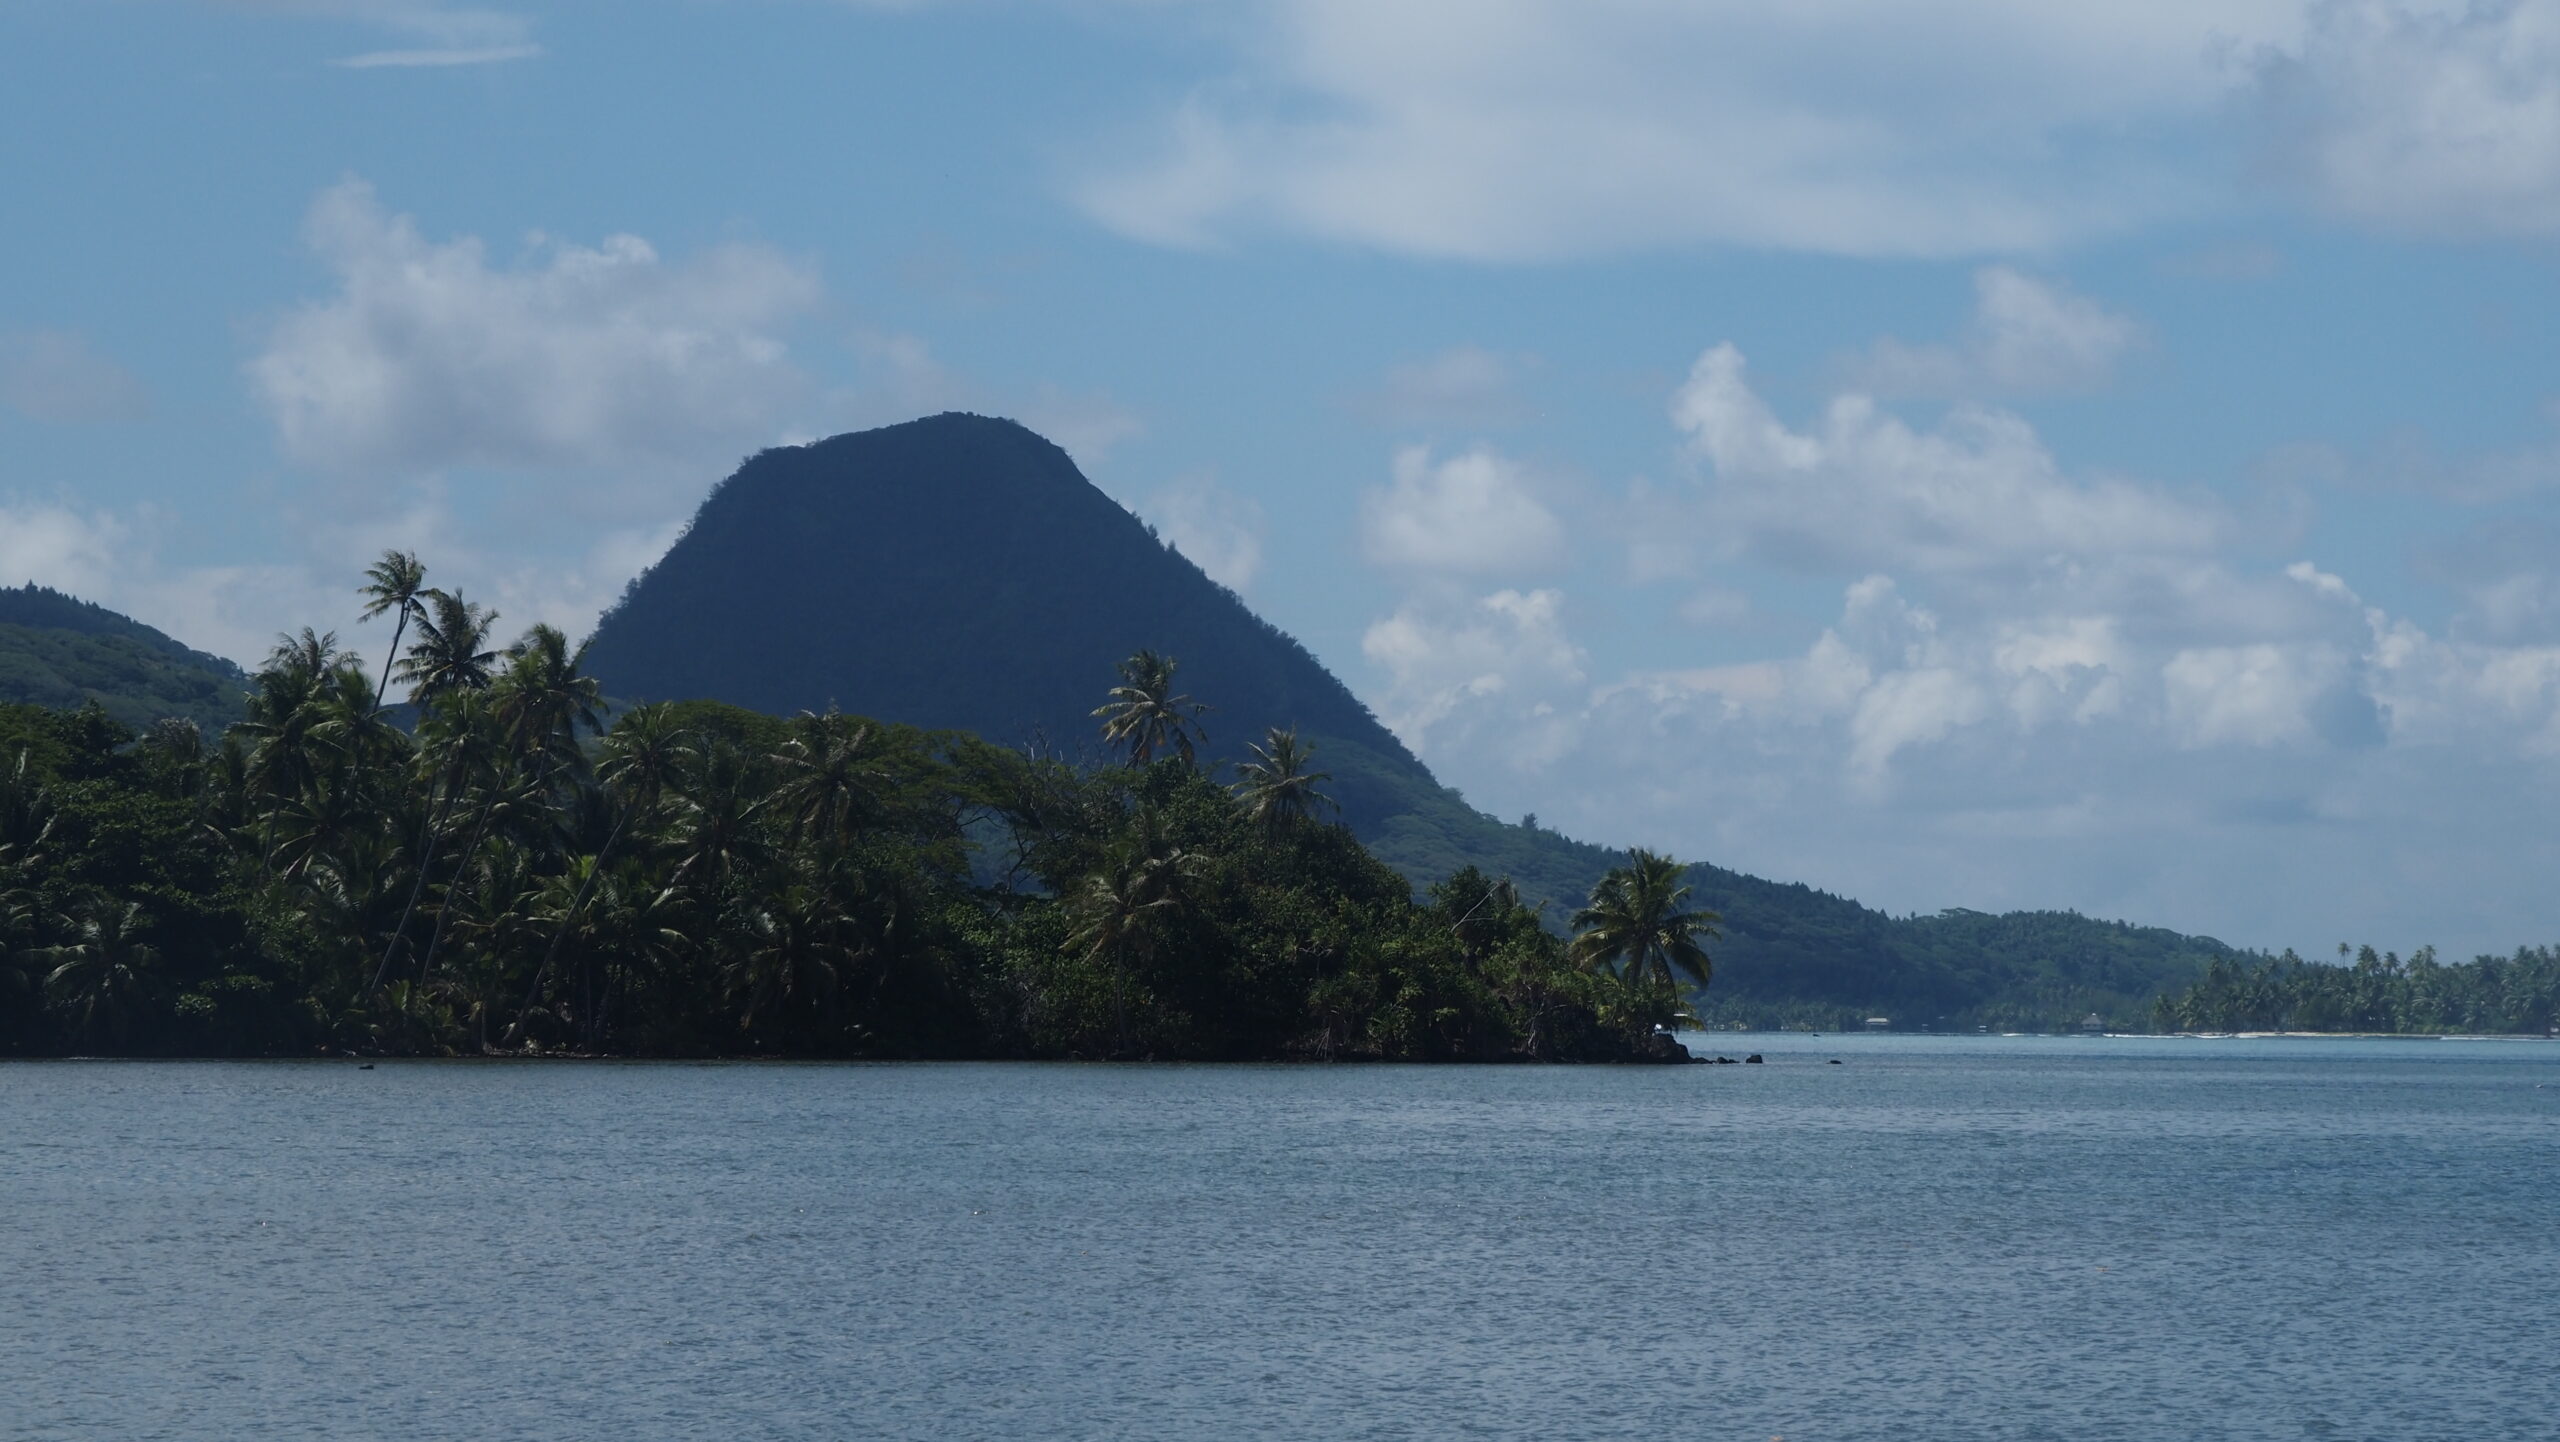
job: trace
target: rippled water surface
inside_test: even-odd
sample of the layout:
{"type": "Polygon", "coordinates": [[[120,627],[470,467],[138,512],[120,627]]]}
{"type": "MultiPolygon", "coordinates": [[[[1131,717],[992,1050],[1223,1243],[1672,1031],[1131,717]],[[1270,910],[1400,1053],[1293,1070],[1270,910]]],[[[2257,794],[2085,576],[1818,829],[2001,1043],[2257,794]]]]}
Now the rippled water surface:
{"type": "Polygon", "coordinates": [[[1717,1037],[1718,1050],[1768,1054],[1760,1067],[1534,1068],[351,1064],[31,1064],[0,1067],[0,1438],[1790,1438],[2560,1438],[2560,1044],[1717,1037]]]}

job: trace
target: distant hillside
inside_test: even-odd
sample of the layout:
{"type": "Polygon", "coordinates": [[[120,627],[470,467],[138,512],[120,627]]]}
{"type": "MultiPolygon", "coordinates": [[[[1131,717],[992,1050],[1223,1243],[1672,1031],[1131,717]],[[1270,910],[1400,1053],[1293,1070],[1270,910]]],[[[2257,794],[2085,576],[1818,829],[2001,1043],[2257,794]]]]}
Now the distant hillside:
{"type": "MultiPolygon", "coordinates": [[[[1273,725],[1293,725],[1313,741],[1347,820],[1376,853],[1421,883],[1471,864],[1510,878],[1561,920],[1620,853],[1483,816],[1448,789],[1300,644],[1264,621],[1087,480],[1062,450],[1012,421],[952,414],[755,455],[711,494],[684,535],[599,623],[586,662],[622,700],[715,699],[775,714],[828,708],[1082,756],[1100,753],[1092,715],[1120,660],[1144,646],[1179,658],[1181,687],[1210,706],[1211,759],[1232,759],[1273,725]]],[[[1837,1024],[1842,1013],[1880,1010],[1908,1022],[1993,1020],[2048,1025],[2096,1009],[2137,1022],[2161,987],[2186,983],[2220,944],[2064,915],[1898,919],[1814,890],[1700,865],[1692,875],[1702,901],[1727,915],[1714,997],[1727,1016],[1837,1024]]]]}
{"type": "Polygon", "coordinates": [[[134,727],[146,727],[165,716],[192,719],[212,735],[241,717],[246,677],[234,663],[187,647],[155,629],[104,608],[43,587],[0,588],[0,701],[72,709],[94,700],[114,718],[134,727]]]}

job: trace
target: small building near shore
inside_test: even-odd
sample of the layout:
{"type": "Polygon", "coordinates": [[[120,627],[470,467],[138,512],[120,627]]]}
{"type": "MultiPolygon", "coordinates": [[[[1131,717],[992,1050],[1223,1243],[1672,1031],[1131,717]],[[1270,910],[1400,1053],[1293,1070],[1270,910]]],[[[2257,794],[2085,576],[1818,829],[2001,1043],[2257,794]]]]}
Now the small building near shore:
{"type": "Polygon", "coordinates": [[[2084,1018],[2078,1027],[2082,1033],[2094,1035],[2103,1034],[2106,1029],[2106,1023],[2100,1015],[2093,1011],[2084,1018]]]}
{"type": "Polygon", "coordinates": [[[1864,1027],[1869,1030],[1881,1031],[1890,1029],[1892,1023],[1890,1017],[1878,1016],[1872,1016],[1864,1019],[1864,1027]]]}

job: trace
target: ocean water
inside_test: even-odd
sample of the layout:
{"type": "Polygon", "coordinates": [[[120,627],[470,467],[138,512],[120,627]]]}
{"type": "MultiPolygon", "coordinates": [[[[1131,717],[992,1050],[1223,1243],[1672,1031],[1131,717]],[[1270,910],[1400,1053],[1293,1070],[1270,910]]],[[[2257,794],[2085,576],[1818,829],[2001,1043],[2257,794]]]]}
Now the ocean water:
{"type": "Polygon", "coordinates": [[[1191,1067],[1034,1065],[28,1064],[0,1067],[0,1436],[11,1439],[1454,1438],[1911,1439],[2560,1438],[2560,1043],[1718,1036],[1708,1045],[1765,1066],[1654,1068],[1191,1067]]]}

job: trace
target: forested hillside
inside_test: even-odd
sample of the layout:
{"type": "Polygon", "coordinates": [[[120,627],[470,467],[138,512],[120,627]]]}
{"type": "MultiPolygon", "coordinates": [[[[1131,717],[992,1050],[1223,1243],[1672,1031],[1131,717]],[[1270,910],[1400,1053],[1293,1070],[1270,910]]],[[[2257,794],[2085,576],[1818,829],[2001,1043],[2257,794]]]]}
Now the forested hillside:
{"type": "Polygon", "coordinates": [[[239,718],[247,679],[230,661],[193,650],[154,629],[99,606],[33,584],[15,588],[0,587],[0,701],[73,709],[93,701],[118,721],[141,728],[163,717],[183,717],[215,732],[239,718]]]}

